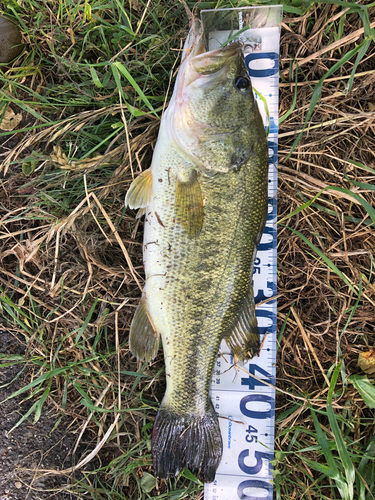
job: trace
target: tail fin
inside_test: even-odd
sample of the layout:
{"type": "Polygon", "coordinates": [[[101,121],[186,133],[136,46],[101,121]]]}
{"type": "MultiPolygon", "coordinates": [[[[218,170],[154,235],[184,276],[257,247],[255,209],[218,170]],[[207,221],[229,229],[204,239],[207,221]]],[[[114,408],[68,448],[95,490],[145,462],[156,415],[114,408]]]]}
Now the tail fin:
{"type": "Polygon", "coordinates": [[[203,482],[212,482],[221,459],[223,447],[221,434],[217,417],[211,403],[208,412],[202,416],[181,416],[161,407],[157,415],[152,436],[152,447],[156,477],[167,479],[177,476],[182,469],[186,467],[203,482]]]}

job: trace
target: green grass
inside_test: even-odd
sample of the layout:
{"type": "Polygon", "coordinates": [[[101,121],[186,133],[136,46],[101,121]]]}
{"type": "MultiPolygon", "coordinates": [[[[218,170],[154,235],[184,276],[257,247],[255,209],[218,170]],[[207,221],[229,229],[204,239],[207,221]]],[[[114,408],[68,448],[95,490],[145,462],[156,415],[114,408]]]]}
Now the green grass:
{"type": "MultiPolygon", "coordinates": [[[[31,382],[15,392],[33,403],[16,424],[35,423],[52,400],[57,410],[55,429],[65,417],[75,420],[77,435],[85,428],[85,440],[98,449],[91,461],[80,468],[82,474],[71,482],[68,489],[78,498],[109,499],[201,499],[203,485],[186,470],[175,481],[161,482],[154,479],[150,446],[153,419],[164,390],[162,355],[150,366],[135,363],[128,350],[128,326],[140,294],[134,276],[142,280],[141,234],[133,213],[123,207],[124,195],[134,173],[149,165],[162,111],[171,94],[182,42],[189,27],[184,5],[179,2],[153,1],[87,0],[22,1],[6,0],[4,14],[21,26],[27,46],[14,65],[3,67],[0,76],[0,114],[9,104],[25,114],[20,129],[0,134],[8,153],[0,157],[6,175],[1,182],[5,196],[0,202],[6,216],[2,225],[0,313],[25,344],[26,355],[1,354],[0,368],[15,364],[32,372],[31,382]],[[119,245],[117,236],[124,241],[127,256],[119,245]]],[[[349,9],[323,28],[321,46],[327,46],[363,26],[364,37],[320,56],[318,68],[295,60],[301,42],[282,45],[283,68],[281,82],[302,85],[282,94],[283,127],[292,134],[280,146],[287,151],[282,161],[296,170],[291,181],[280,168],[281,223],[288,219],[288,226],[280,225],[280,274],[279,387],[288,394],[280,392],[276,427],[275,490],[276,499],[324,499],[369,500],[375,499],[375,465],[373,379],[358,375],[355,357],[372,345],[373,302],[374,174],[373,164],[367,162],[371,128],[355,128],[334,148],[335,163],[319,162],[329,173],[310,166],[325,145],[309,126],[322,123],[327,113],[322,99],[336,91],[326,79],[347,75],[342,101],[354,87],[357,96],[361,91],[356,76],[372,53],[374,2],[364,5],[338,1],[255,1],[259,5],[283,4],[293,34],[306,39],[331,5],[330,17],[349,9]],[[290,309],[298,310],[316,351],[327,353],[322,361],[325,377],[308,357],[290,309]],[[311,146],[305,174],[328,185],[296,184],[301,166],[295,167],[312,135],[319,145],[311,146]],[[355,251],[368,251],[368,255],[341,261],[334,253],[347,247],[355,251]],[[322,318],[315,318],[310,303],[326,296],[327,306],[320,305],[322,318]],[[326,333],[314,325],[329,320],[326,333]],[[344,158],[346,171],[335,164],[344,158]],[[335,168],[344,173],[339,180],[335,168]]],[[[245,1],[186,2],[193,9],[244,6],[245,1]]],[[[342,114],[361,108],[354,97],[342,114]]],[[[328,113],[340,106],[339,99],[333,103],[328,113]]],[[[364,95],[360,106],[368,105],[364,95]]]]}
{"type": "MultiPolygon", "coordinates": [[[[278,419],[279,424],[294,411],[300,409],[305,412],[305,426],[299,425],[280,431],[277,439],[289,445],[282,450],[276,453],[276,472],[275,479],[276,499],[288,498],[289,488],[297,489],[301,495],[307,495],[306,489],[306,476],[310,481],[310,495],[305,498],[366,499],[374,498],[375,486],[374,439],[370,438],[367,442],[362,438],[353,441],[350,436],[354,427],[359,424],[350,406],[341,408],[341,415],[334,411],[332,404],[333,397],[342,396],[343,392],[334,393],[335,388],[341,367],[341,362],[336,367],[332,375],[326,405],[321,410],[314,410],[312,404],[317,404],[310,400],[309,407],[302,408],[298,403],[293,405],[288,411],[281,414],[278,419]],[[311,470],[320,473],[315,477],[311,474],[311,470]],[[292,469],[289,464],[293,461],[296,466],[292,469]],[[305,481],[301,481],[298,476],[303,476],[305,481]],[[311,416],[306,415],[308,408],[311,416]]],[[[368,422],[371,426],[371,417],[368,422]]]]}

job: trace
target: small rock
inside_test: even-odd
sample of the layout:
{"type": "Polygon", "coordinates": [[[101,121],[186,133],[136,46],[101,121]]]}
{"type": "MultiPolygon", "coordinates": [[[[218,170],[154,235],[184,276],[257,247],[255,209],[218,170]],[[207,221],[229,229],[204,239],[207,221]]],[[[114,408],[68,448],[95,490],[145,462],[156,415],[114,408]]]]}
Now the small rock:
{"type": "Polygon", "coordinates": [[[14,483],[16,488],[18,489],[22,488],[22,483],[18,481],[17,481],[14,483]]]}
{"type": "Polygon", "coordinates": [[[17,26],[2,16],[0,16],[0,63],[5,63],[9,62],[17,56],[23,49],[23,44],[21,44],[21,34],[17,26]]]}

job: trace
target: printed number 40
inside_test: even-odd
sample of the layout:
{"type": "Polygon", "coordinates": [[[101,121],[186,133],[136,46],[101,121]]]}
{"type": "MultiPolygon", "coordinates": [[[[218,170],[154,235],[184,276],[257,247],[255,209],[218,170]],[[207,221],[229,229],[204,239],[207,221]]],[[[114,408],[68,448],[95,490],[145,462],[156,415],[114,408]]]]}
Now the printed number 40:
{"type": "MultiPolygon", "coordinates": [[[[268,372],[261,367],[256,364],[251,363],[249,366],[249,370],[250,374],[255,375],[256,372],[265,377],[266,377],[266,381],[271,384],[275,384],[275,378],[268,372]]],[[[250,375],[249,377],[242,377],[241,380],[241,385],[248,385],[250,390],[254,390],[256,385],[257,386],[263,386],[267,384],[265,384],[259,380],[256,379],[250,375]]]]}

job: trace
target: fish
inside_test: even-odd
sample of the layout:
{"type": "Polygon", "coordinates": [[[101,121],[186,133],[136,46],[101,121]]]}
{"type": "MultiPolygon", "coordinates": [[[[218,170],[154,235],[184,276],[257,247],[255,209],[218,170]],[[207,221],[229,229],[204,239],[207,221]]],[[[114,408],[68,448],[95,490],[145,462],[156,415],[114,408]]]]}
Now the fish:
{"type": "Polygon", "coordinates": [[[239,363],[258,354],[260,345],[252,285],[253,266],[257,247],[264,229],[267,214],[268,150],[265,129],[255,98],[245,62],[243,44],[235,42],[208,52],[196,26],[192,26],[186,42],[171,101],[162,118],[150,168],[142,172],[131,184],[125,198],[126,205],[145,214],[143,251],[146,280],[141,299],[130,326],[129,349],[139,359],[149,362],[156,356],[162,339],[165,363],[166,390],[155,420],[152,438],[153,461],[156,477],[167,479],[176,477],[185,466],[203,482],[212,482],[222,457],[223,445],[218,419],[209,395],[213,367],[223,338],[239,363]]]}

